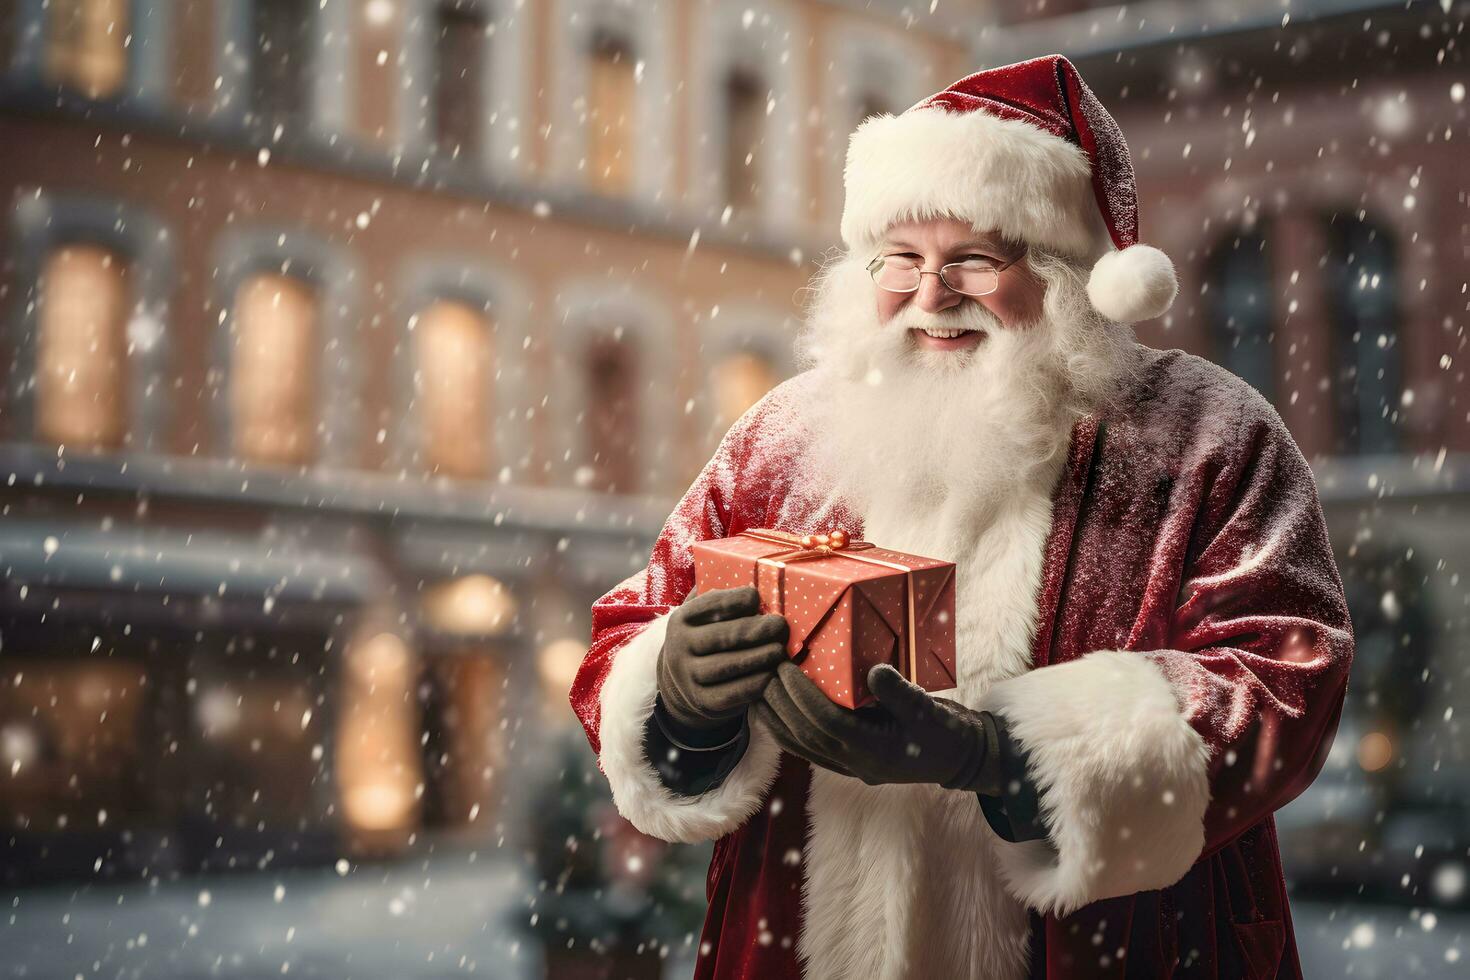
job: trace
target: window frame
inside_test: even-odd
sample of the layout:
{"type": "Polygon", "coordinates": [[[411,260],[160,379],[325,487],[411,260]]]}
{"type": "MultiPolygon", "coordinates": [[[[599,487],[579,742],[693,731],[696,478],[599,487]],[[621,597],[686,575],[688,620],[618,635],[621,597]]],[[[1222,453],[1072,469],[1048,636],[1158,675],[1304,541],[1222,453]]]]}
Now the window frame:
{"type": "Polygon", "coordinates": [[[635,81],[633,108],[629,196],[649,204],[668,196],[674,171],[673,128],[675,112],[665,100],[671,89],[670,64],[675,48],[673,16],[668,0],[643,0],[636,4],[615,3],[610,0],[556,0],[556,23],[562,26],[554,42],[553,61],[551,176],[557,182],[605,197],[578,163],[591,153],[588,126],[577,108],[578,100],[585,100],[590,82],[590,58],[594,41],[601,32],[623,38],[630,47],[634,63],[643,62],[641,80],[635,81]]]}
{"type": "Polygon", "coordinates": [[[360,423],[366,417],[362,384],[362,343],[358,333],[360,279],[354,258],[345,249],[290,227],[255,226],[225,232],[215,244],[214,266],[218,271],[213,289],[211,314],[204,323],[212,333],[207,346],[218,383],[203,394],[211,403],[210,454],[220,459],[235,459],[231,394],[233,355],[237,326],[235,298],[243,281],[259,272],[286,272],[300,277],[317,287],[319,299],[316,415],[318,428],[315,453],[307,468],[359,468],[360,423]]]}
{"type": "Polygon", "coordinates": [[[62,89],[78,100],[103,104],[141,104],[157,106],[169,101],[172,74],[174,10],[172,4],[151,4],[144,0],[127,0],[131,40],[127,46],[127,75],[118,94],[91,99],[84,93],[46,78],[46,37],[50,13],[47,0],[18,0],[9,15],[15,19],[15,44],[10,56],[9,73],[24,84],[45,88],[49,91],[62,89]]]}

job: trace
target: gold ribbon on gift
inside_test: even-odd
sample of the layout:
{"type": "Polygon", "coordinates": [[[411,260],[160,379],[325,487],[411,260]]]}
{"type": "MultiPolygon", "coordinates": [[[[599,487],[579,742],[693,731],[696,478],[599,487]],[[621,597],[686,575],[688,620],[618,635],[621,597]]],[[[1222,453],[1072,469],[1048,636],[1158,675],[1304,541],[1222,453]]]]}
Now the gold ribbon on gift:
{"type": "MultiPolygon", "coordinates": [[[[757,563],[776,568],[777,578],[776,604],[782,607],[784,595],[784,570],[787,564],[803,561],[839,556],[903,572],[907,623],[907,653],[909,680],[918,686],[915,592],[912,570],[901,564],[855,553],[876,547],[871,542],[849,539],[844,530],[833,529],[825,533],[800,535],[764,528],[741,531],[740,536],[747,536],[771,543],[791,545],[791,550],[757,559],[757,563]]],[[[778,614],[783,613],[783,608],[776,608],[778,614]]]]}

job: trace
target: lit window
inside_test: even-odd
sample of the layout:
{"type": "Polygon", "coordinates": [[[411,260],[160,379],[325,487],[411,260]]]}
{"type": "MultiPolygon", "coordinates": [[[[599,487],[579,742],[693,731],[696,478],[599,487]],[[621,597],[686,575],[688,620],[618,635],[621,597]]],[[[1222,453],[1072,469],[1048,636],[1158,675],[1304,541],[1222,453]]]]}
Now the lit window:
{"type": "Polygon", "coordinates": [[[462,477],[485,476],[491,465],[492,433],[488,426],[492,374],[491,325],[482,313],[460,302],[438,301],[418,315],[414,332],[417,361],[420,373],[418,398],[421,409],[424,463],[430,472],[462,477]]]}
{"type": "Polygon", "coordinates": [[[344,815],[349,825],[360,834],[391,834],[411,829],[419,821],[416,788],[423,780],[423,768],[418,749],[420,727],[415,697],[419,668],[416,656],[398,635],[380,633],[348,647],[342,679],[342,704],[338,721],[336,755],[337,779],[344,815]]]}
{"type": "Polygon", "coordinates": [[[483,110],[483,53],[487,24],[485,18],[472,10],[459,9],[459,5],[447,3],[438,7],[434,39],[433,118],[433,138],[438,151],[453,157],[477,158],[481,140],[481,118],[483,110]]]}
{"type": "Polygon", "coordinates": [[[635,65],[630,45],[616,35],[601,33],[595,38],[591,48],[588,93],[588,165],[592,187],[609,194],[627,193],[632,175],[630,141],[636,88],[635,65]]]}
{"type": "Polygon", "coordinates": [[[727,75],[725,86],[726,114],[726,140],[724,173],[726,200],[737,211],[751,208],[758,203],[761,177],[759,161],[765,126],[767,95],[765,88],[758,77],[746,71],[736,70],[727,75]]]}
{"type": "Polygon", "coordinates": [[[775,385],[780,380],[767,358],[748,352],[739,352],[725,358],[714,368],[715,407],[719,431],[723,432],[775,385]]]}
{"type": "Polygon", "coordinates": [[[91,99],[118,95],[126,81],[128,68],[129,0],[51,0],[47,9],[45,66],[48,81],[79,91],[91,99]]]}
{"type": "Polygon", "coordinates": [[[235,453],[253,461],[271,463],[304,463],[314,454],[317,418],[315,393],[318,299],[313,286],[295,277],[277,274],[257,274],[241,284],[235,296],[236,333],[230,388],[235,453]]]}
{"type": "Polygon", "coordinates": [[[118,448],[126,432],[127,395],[126,323],[130,304],[127,266],[119,255],[100,246],[76,244],[55,249],[46,260],[39,285],[39,332],[37,354],[37,437],[45,441],[91,448],[118,448]]]}
{"type": "Polygon", "coordinates": [[[604,336],[593,343],[586,355],[588,406],[586,421],[587,455],[591,463],[591,487],[609,493],[627,494],[637,491],[637,436],[639,429],[635,358],[629,346],[604,336]]]}

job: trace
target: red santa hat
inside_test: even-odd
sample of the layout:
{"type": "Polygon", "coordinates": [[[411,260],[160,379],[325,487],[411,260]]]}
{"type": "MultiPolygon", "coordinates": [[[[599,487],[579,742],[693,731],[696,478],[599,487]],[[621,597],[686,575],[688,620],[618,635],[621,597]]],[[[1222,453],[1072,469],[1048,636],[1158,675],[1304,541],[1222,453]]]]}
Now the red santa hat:
{"type": "Polygon", "coordinates": [[[1093,263],[1087,292],[1095,308],[1110,321],[1130,323],[1159,316],[1170,307],[1178,287],[1173,265],[1163,251],[1138,243],[1138,211],[1134,173],[1124,137],[1113,119],[1065,56],[1050,55],[969,75],[896,116],[884,114],[866,120],[851,137],[845,171],[846,198],[841,224],[842,239],[853,252],[876,251],[887,228],[894,222],[947,215],[970,221],[978,230],[997,230],[1009,237],[1093,263]]]}

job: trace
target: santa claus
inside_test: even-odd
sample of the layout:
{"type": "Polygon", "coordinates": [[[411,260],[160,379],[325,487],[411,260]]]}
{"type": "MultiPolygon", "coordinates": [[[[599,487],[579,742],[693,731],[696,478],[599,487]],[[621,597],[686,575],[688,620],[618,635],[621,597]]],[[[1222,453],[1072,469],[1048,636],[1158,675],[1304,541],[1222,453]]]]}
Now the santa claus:
{"type": "Polygon", "coordinates": [[[647,566],[594,603],[592,645],[570,694],[623,815],[642,831],[673,842],[715,840],[698,977],[1300,977],[1272,815],[1318,773],[1337,725],[1354,646],[1311,472],[1274,409],[1245,383],[1201,358],[1139,346],[1127,324],[1164,313],[1177,289],[1170,260],[1139,241],[1134,177],[1120,130],[1065,58],[1051,56],[972,75],[899,115],[870,118],[850,139],[842,233],[846,248],[820,275],[799,345],[805,371],[770,392],[731,428],[659,534],[647,566]],[[692,543],[762,527],[802,534],[831,531],[957,564],[957,688],[928,694],[882,666],[868,677],[878,705],[853,712],[830,703],[784,655],[785,620],[760,613],[753,588],[693,595],[692,543]]]}

